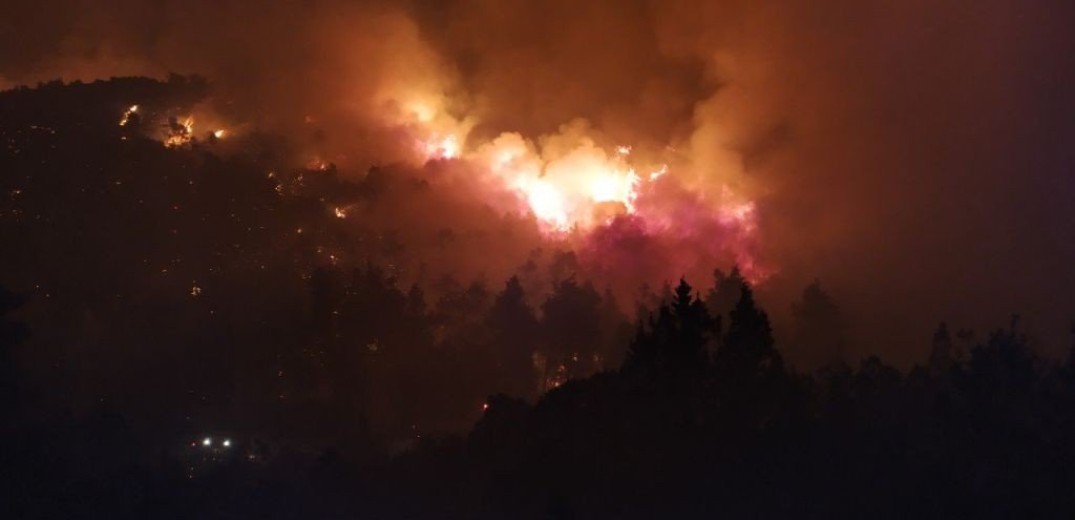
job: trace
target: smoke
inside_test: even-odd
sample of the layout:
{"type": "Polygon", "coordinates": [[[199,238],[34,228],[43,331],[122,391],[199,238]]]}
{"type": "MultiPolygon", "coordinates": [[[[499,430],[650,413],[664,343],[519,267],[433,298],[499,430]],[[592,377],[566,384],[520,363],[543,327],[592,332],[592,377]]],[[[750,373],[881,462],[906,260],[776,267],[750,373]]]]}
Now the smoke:
{"type": "MultiPolygon", "coordinates": [[[[0,22],[0,85],[170,72],[203,74],[216,85],[212,110],[226,120],[290,136],[304,161],[319,157],[359,176],[374,164],[394,164],[419,176],[439,175],[437,204],[416,205],[407,189],[390,190],[363,214],[393,225],[420,262],[434,259],[466,276],[501,277],[534,256],[534,249],[575,249],[585,271],[626,293],[628,286],[686,275],[705,286],[711,268],[738,260],[763,282],[762,293],[779,318],[803,285],[818,276],[857,325],[857,354],[882,350],[899,362],[920,358],[938,320],[976,327],[1005,322],[1010,311],[1033,317],[1032,331],[1058,346],[1075,309],[1075,242],[1071,241],[1075,119],[1070,90],[1075,74],[1069,62],[1075,40],[1066,26],[1075,8],[1061,1],[909,2],[776,2],[669,0],[510,2],[484,0],[439,2],[221,1],[100,2],[49,0],[9,5],[0,22]],[[632,171],[641,179],[629,213],[626,195],[614,197],[622,206],[579,209],[588,218],[606,209],[622,218],[579,235],[549,236],[545,225],[517,217],[519,207],[538,208],[518,182],[546,182],[563,192],[577,160],[632,171]],[[525,159],[507,175],[489,167],[491,154],[510,144],[525,159]],[[619,145],[631,145],[630,157],[616,156],[619,145]],[[670,175],[649,180],[665,164],[670,175]]],[[[565,200],[563,212],[582,204],[565,200]]]]}
{"type": "Polygon", "coordinates": [[[805,2],[783,2],[779,7],[713,6],[713,12],[669,19],[669,46],[688,49],[711,48],[711,71],[727,85],[697,107],[700,121],[693,143],[727,143],[740,152],[748,182],[766,192],[758,197],[766,255],[780,266],[790,294],[813,272],[836,293],[858,328],[860,350],[886,349],[891,357],[914,360],[924,355],[921,338],[941,319],[976,328],[1003,322],[1011,311],[1032,317],[1031,330],[1061,348],[1074,305],[1069,293],[1075,281],[1062,265],[1075,251],[1064,236],[1074,217],[1061,200],[1072,195],[1071,156],[1073,103],[1060,92],[1074,79],[1065,58],[1074,42],[1057,21],[1072,7],[1048,2],[1025,4],[986,2],[970,7],[959,2],[887,4],[844,2],[824,8],[805,2]]]}

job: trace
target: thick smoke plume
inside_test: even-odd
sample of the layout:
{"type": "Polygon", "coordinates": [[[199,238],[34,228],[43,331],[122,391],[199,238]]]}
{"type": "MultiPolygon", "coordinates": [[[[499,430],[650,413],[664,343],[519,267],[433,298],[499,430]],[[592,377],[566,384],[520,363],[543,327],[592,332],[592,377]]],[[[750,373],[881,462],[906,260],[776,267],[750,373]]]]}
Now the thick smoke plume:
{"type": "Polygon", "coordinates": [[[606,1],[503,2],[491,0],[441,2],[245,1],[41,1],[6,5],[0,18],[0,85],[13,86],[61,77],[68,80],[127,75],[204,74],[215,86],[204,116],[243,131],[267,131],[288,136],[298,165],[317,160],[338,165],[345,175],[363,176],[373,165],[392,165],[384,172],[425,179],[437,191],[436,204],[418,205],[398,178],[373,206],[351,210],[396,229],[416,264],[436,262],[461,277],[502,278],[537,257],[550,258],[555,250],[575,250],[580,272],[627,294],[633,286],[686,276],[705,280],[712,268],[738,262],[757,281],[779,316],[804,284],[819,276],[871,342],[859,337],[858,353],[886,349],[897,362],[920,358],[923,339],[940,319],[977,327],[1017,311],[1033,318],[1032,333],[1060,339],[1075,308],[1075,243],[1071,239],[1075,126],[1072,6],[1062,2],[874,2],[606,1]],[[543,197],[543,190],[569,191],[575,171],[615,172],[608,181],[596,177],[583,188],[602,192],[583,201],[543,197]],[[506,149],[515,150],[509,169],[495,161],[506,149]],[[518,216],[530,209],[537,221],[518,216]]]}

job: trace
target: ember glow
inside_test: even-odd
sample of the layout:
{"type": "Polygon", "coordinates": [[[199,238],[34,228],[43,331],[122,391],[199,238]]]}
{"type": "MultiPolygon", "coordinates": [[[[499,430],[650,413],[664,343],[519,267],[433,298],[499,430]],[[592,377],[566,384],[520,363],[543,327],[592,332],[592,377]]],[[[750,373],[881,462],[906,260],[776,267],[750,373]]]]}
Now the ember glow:
{"type": "MultiPolygon", "coordinates": [[[[722,258],[740,265],[748,279],[760,284],[776,271],[776,267],[756,255],[763,237],[759,230],[755,202],[725,182],[713,187],[686,184],[682,171],[687,165],[637,158],[632,145],[609,143],[584,119],[561,125],[557,132],[531,139],[517,132],[506,132],[488,140],[465,139],[465,125],[424,105],[425,110],[409,124],[412,132],[430,137],[419,145],[421,161],[428,163],[450,159],[471,173],[467,177],[474,191],[506,192],[512,196],[498,199],[495,206],[504,211],[532,217],[543,234],[550,240],[566,240],[587,252],[583,258],[611,278],[621,278],[622,286],[630,285],[631,276],[644,276],[641,272],[623,268],[638,261],[622,251],[643,239],[661,248],[674,249],[673,243],[690,243],[701,252],[696,258],[722,258]],[[613,265],[611,258],[622,258],[625,265],[613,265]],[[444,133],[454,127],[458,133],[444,133]]],[[[696,272],[702,264],[686,256],[675,263],[653,267],[668,277],[675,272],[696,272]]],[[[720,174],[721,163],[710,169],[720,174]]],[[[732,170],[725,177],[734,178],[737,172],[732,170]]]]}
{"type": "Polygon", "coordinates": [[[137,113],[139,109],[139,105],[132,105],[125,111],[121,119],[120,118],[119,126],[127,126],[129,123],[133,115],[137,113]]]}
{"type": "Polygon", "coordinates": [[[194,118],[189,116],[182,119],[181,121],[174,118],[169,119],[165,127],[167,133],[163,143],[165,147],[172,148],[180,147],[189,144],[194,137],[194,118]]]}
{"type": "MultiPolygon", "coordinates": [[[[472,167],[491,174],[501,186],[514,193],[521,204],[519,211],[533,215],[545,232],[552,234],[562,234],[573,230],[585,232],[608,223],[617,216],[638,214],[637,202],[641,194],[647,192],[644,185],[658,180],[670,170],[669,164],[648,165],[646,176],[640,176],[631,160],[632,146],[620,144],[606,149],[597,144],[584,120],[562,125],[559,133],[540,137],[536,143],[518,133],[504,133],[487,142],[471,143],[464,149],[455,135],[442,136],[435,130],[419,130],[433,137],[419,146],[427,160],[460,159],[472,167]]],[[[718,200],[713,201],[723,223],[754,229],[753,213],[744,209],[753,205],[737,196],[725,185],[718,200]]],[[[419,120],[438,121],[447,120],[426,108],[419,120]]]]}
{"type": "Polygon", "coordinates": [[[421,148],[428,158],[433,159],[454,159],[459,157],[460,151],[458,140],[455,136],[451,135],[444,137],[435,137],[431,140],[421,144],[421,148]]]}
{"type": "MultiPolygon", "coordinates": [[[[228,149],[240,150],[242,137],[232,129],[274,127],[295,141],[298,157],[291,160],[312,172],[334,172],[356,178],[372,166],[401,164],[418,169],[436,189],[451,191],[444,196],[474,206],[487,206],[499,214],[530,221],[539,238],[522,251],[554,246],[589,251],[583,259],[610,258],[644,241],[665,256],[688,242],[701,242],[704,246],[673,262],[653,261],[649,267],[614,268],[603,264],[598,270],[618,275],[623,292],[645,279],[711,272],[714,263],[743,265],[749,279],[758,283],[777,268],[759,256],[764,236],[758,224],[752,190],[742,182],[742,169],[733,151],[711,156],[712,143],[699,144],[690,132],[653,139],[644,124],[631,132],[617,131],[579,111],[562,113],[563,118],[539,131],[499,120],[511,114],[486,103],[481,90],[463,87],[444,56],[418,35],[412,20],[389,17],[384,38],[399,55],[377,46],[360,52],[370,74],[352,90],[327,91],[320,96],[335,103],[308,103],[292,112],[237,113],[239,117],[220,117],[225,101],[217,95],[181,114],[173,106],[142,109],[144,134],[159,128],[157,137],[167,148],[186,148],[228,137],[228,149]]],[[[330,214],[341,220],[354,213],[353,223],[379,221],[364,208],[324,203],[330,214]]],[[[472,221],[455,224],[456,231],[483,226],[472,221]]],[[[274,189],[281,194],[295,190],[279,182],[274,189]]],[[[442,218],[433,216],[429,225],[437,225],[442,218]]],[[[525,262],[516,254],[510,262],[525,262]]]]}

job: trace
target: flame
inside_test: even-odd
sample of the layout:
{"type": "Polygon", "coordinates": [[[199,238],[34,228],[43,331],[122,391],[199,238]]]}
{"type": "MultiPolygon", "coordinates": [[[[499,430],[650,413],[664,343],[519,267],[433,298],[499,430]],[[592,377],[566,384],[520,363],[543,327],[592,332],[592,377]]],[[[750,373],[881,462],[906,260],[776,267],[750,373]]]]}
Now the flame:
{"type": "Polygon", "coordinates": [[[611,213],[633,213],[641,179],[627,162],[626,146],[620,146],[615,153],[608,153],[587,137],[578,135],[574,128],[564,128],[562,135],[544,140],[539,152],[538,146],[516,134],[504,134],[479,148],[470,158],[480,163],[512,189],[527,203],[530,213],[549,231],[563,232],[575,227],[584,229],[600,223],[611,213]]]}
{"type": "Polygon", "coordinates": [[[420,101],[413,101],[407,105],[406,111],[416,118],[419,122],[426,123],[433,121],[437,114],[437,110],[428,103],[420,101]]]}
{"type": "MultiPolygon", "coordinates": [[[[532,214],[546,232],[561,233],[576,228],[584,230],[607,222],[609,218],[621,214],[634,214],[641,184],[658,179],[669,170],[665,164],[643,179],[629,162],[632,150],[630,145],[619,145],[607,150],[599,146],[588,135],[584,124],[576,122],[562,127],[559,134],[547,136],[536,143],[516,133],[505,133],[470,150],[466,150],[456,135],[428,131],[426,140],[418,139],[424,160],[447,159],[463,159],[488,171],[524,203],[523,211],[532,214]]],[[[427,115],[431,121],[437,120],[436,115],[427,115]]]]}
{"type": "Polygon", "coordinates": [[[432,160],[457,159],[462,156],[468,134],[474,123],[471,119],[453,116],[448,110],[449,100],[435,89],[423,91],[422,86],[410,85],[406,88],[394,93],[383,93],[381,101],[386,110],[383,114],[385,124],[390,127],[402,129],[413,137],[418,165],[432,160]]]}
{"type": "Polygon", "coordinates": [[[187,117],[181,122],[170,121],[167,126],[168,130],[168,134],[163,142],[165,147],[172,148],[183,146],[190,143],[193,137],[194,127],[194,121],[193,117],[187,117]]]}
{"type": "Polygon", "coordinates": [[[131,105],[124,113],[120,121],[119,122],[119,126],[126,126],[130,121],[131,117],[137,113],[139,109],[139,105],[131,105]]]}
{"type": "Polygon", "coordinates": [[[536,218],[559,231],[566,231],[569,227],[570,220],[564,196],[556,187],[541,179],[521,180],[516,186],[525,196],[531,210],[536,218]]]}
{"type": "Polygon", "coordinates": [[[436,159],[455,159],[459,157],[461,152],[459,142],[456,136],[449,135],[442,138],[436,138],[422,143],[422,147],[427,160],[436,159]]]}
{"type": "MultiPolygon", "coordinates": [[[[193,114],[182,118],[170,117],[165,118],[156,117],[157,126],[162,129],[151,137],[158,138],[163,145],[168,148],[177,148],[190,144],[195,138],[195,118],[193,114]]],[[[141,106],[136,104],[130,106],[124,111],[118,123],[122,128],[131,124],[135,117],[141,113],[141,106]]],[[[212,139],[223,139],[232,132],[223,128],[217,128],[206,134],[212,139]]],[[[211,114],[199,114],[199,118],[206,115],[206,119],[217,119],[211,114]]],[[[127,139],[124,135],[121,139],[127,139]]]]}
{"type": "MultiPolygon", "coordinates": [[[[531,140],[518,133],[505,132],[490,140],[467,140],[472,121],[447,115],[443,98],[432,95],[411,103],[401,103],[397,123],[417,141],[416,158],[420,164],[441,159],[452,159],[464,162],[497,189],[505,189],[515,196],[507,199],[502,208],[531,216],[543,233],[559,238],[584,237],[602,229],[608,229],[623,216],[645,229],[681,240],[701,241],[697,233],[712,233],[716,228],[721,235],[712,245],[712,254],[730,254],[753,281],[764,279],[767,271],[753,260],[753,251],[757,238],[757,217],[755,203],[726,185],[717,193],[692,187],[673,169],[697,167],[689,164],[651,163],[637,157],[632,144],[607,142],[583,120],[568,122],[553,133],[531,140]]],[[[554,376],[545,383],[556,387],[562,380],[554,376]]]]}

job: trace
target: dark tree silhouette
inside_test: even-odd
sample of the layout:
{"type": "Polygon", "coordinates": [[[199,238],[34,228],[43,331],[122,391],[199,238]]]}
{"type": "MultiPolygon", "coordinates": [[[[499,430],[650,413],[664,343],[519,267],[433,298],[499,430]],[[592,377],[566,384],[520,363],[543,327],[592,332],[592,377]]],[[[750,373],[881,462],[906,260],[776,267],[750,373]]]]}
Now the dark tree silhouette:
{"type": "Polygon", "coordinates": [[[483,282],[475,281],[463,288],[454,278],[446,276],[438,284],[441,295],[436,304],[434,312],[438,342],[486,344],[487,338],[483,337],[485,330],[482,322],[492,301],[491,294],[483,282]]]}
{"type": "Polygon", "coordinates": [[[969,362],[969,369],[973,390],[979,398],[987,400],[991,403],[1003,402],[1013,406],[1027,398],[1033,389],[1039,376],[1037,369],[1037,359],[1028,346],[1028,337],[1018,329],[1019,316],[1014,315],[1008,329],[998,329],[990,334],[986,342],[972,349],[969,362]]]}
{"type": "Polygon", "coordinates": [[[675,378],[697,377],[705,373],[709,363],[710,347],[720,332],[720,320],[711,318],[703,302],[693,294],[693,288],[682,278],[669,304],[659,306],[656,317],[650,317],[648,324],[640,321],[634,338],[629,345],[624,367],[627,372],[631,372],[675,378]]]}
{"type": "MultiPolygon", "coordinates": [[[[27,329],[24,324],[10,319],[9,315],[23,305],[25,299],[0,286],[0,406],[11,412],[16,412],[18,385],[18,357],[14,351],[27,334],[27,329]]],[[[9,417],[13,418],[16,414],[12,413],[9,417]]]]}
{"type": "Polygon", "coordinates": [[[957,369],[959,361],[957,352],[947,325],[945,322],[941,322],[933,335],[931,349],[928,361],[928,369],[931,377],[941,379],[951,377],[953,370],[957,369]]]}
{"type": "Polygon", "coordinates": [[[761,379],[768,379],[783,372],[783,363],[780,354],[776,351],[770,323],[767,314],[756,306],[751,287],[744,282],[740,289],[740,298],[734,309],[730,313],[729,327],[715,356],[715,366],[718,378],[733,384],[742,384],[761,379]]]}
{"type": "Polygon", "coordinates": [[[714,269],[714,285],[707,293],[704,301],[712,316],[727,318],[729,314],[735,307],[741,296],[741,288],[747,283],[737,265],[732,267],[730,273],[726,274],[720,269],[714,269]]]}
{"type": "Polygon", "coordinates": [[[313,271],[308,282],[311,293],[311,313],[313,332],[317,337],[315,341],[331,341],[336,334],[337,320],[343,295],[338,272],[326,267],[318,267],[313,271]]]}
{"type": "Polygon", "coordinates": [[[432,332],[428,309],[424,291],[416,283],[407,291],[404,312],[404,320],[406,324],[408,343],[414,345],[429,345],[432,340],[432,332]]]}
{"type": "Polygon", "coordinates": [[[595,370],[604,370],[619,367],[622,363],[626,353],[624,347],[630,340],[632,336],[632,329],[630,320],[621,312],[619,304],[611,288],[606,287],[601,299],[601,303],[599,309],[602,341],[598,348],[595,370]]]}
{"type": "Polygon", "coordinates": [[[675,364],[685,367],[695,366],[703,368],[708,361],[710,340],[720,333],[720,320],[711,318],[704,303],[692,294],[693,288],[682,278],[675,290],[675,294],[671,307],[673,315],[678,323],[678,335],[675,349],[668,353],[675,364]]]}
{"type": "Polygon", "coordinates": [[[594,357],[601,342],[601,297],[590,283],[579,284],[574,277],[570,277],[556,284],[552,293],[542,305],[541,324],[547,358],[546,379],[556,377],[557,372],[563,369],[567,377],[579,377],[591,373],[594,366],[594,357]]]}
{"type": "Polygon", "coordinates": [[[816,280],[804,289],[801,301],[793,304],[792,309],[795,324],[793,344],[800,358],[805,358],[809,364],[816,366],[845,362],[846,341],[845,336],[845,320],[839,308],[829,294],[821,288],[820,281],[816,280]]]}
{"type": "Polygon", "coordinates": [[[638,320],[635,333],[628,346],[628,350],[624,363],[624,370],[630,372],[640,372],[652,376],[657,370],[660,348],[660,343],[656,330],[658,326],[657,322],[651,318],[648,323],[651,328],[647,329],[647,322],[643,320],[638,320]]]}
{"type": "Polygon", "coordinates": [[[505,376],[500,384],[502,390],[518,396],[531,396],[538,388],[534,370],[533,357],[536,352],[538,328],[538,322],[532,309],[526,301],[525,293],[518,277],[512,276],[506,283],[503,291],[496,296],[485,322],[490,331],[497,358],[501,360],[499,373],[505,376]]]}

